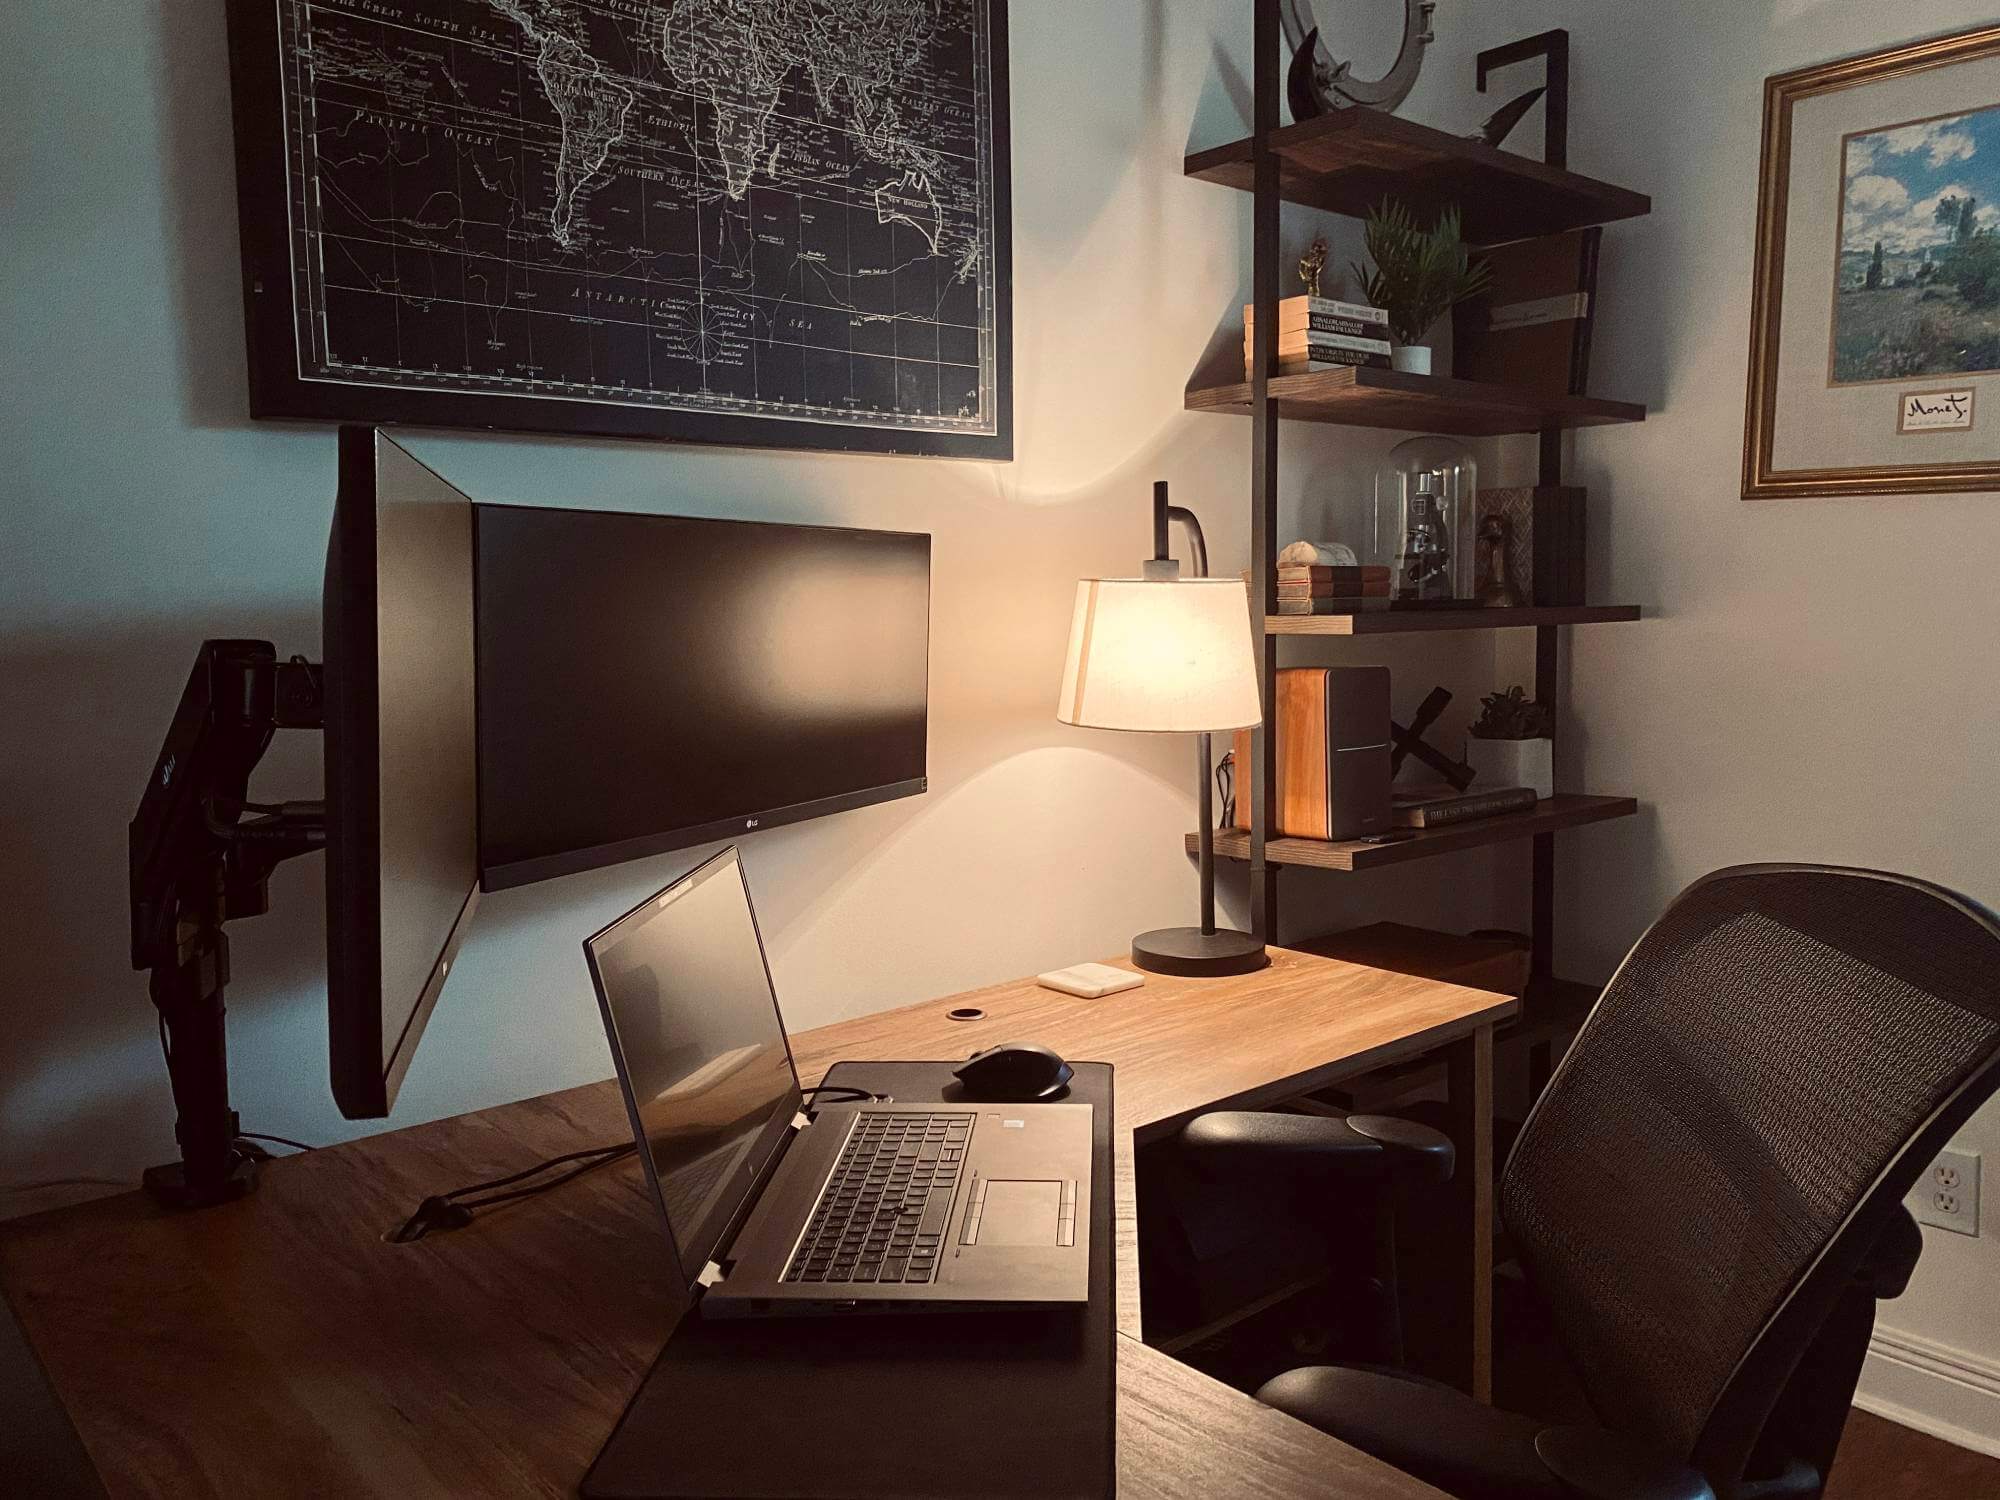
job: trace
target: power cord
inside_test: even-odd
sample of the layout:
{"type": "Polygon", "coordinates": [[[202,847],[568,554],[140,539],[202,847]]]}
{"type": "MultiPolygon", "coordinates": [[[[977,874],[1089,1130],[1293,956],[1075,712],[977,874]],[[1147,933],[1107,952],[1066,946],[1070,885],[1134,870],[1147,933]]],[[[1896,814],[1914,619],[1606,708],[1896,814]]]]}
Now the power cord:
{"type": "Polygon", "coordinates": [[[389,1237],[393,1243],[412,1243],[432,1231],[459,1229],[472,1222],[475,1210],[549,1191],[589,1172],[636,1154],[636,1145],[627,1143],[586,1149],[562,1154],[511,1175],[461,1187],[425,1198],[407,1221],[389,1237]],[[525,1187],[513,1186],[569,1163],[582,1163],[566,1173],[525,1187]]]}
{"type": "MultiPolygon", "coordinates": [[[[631,1142],[582,1149],[552,1157],[514,1174],[461,1187],[425,1198],[405,1223],[389,1237],[393,1243],[411,1243],[434,1231],[454,1230],[470,1224],[477,1210],[547,1192],[587,1174],[636,1154],[637,1146],[631,1142]],[[548,1180],[515,1186],[573,1162],[572,1169],[548,1180]]],[[[887,1096],[854,1087],[822,1084],[800,1091],[807,1097],[836,1093],[854,1101],[887,1102],[887,1096]]]]}

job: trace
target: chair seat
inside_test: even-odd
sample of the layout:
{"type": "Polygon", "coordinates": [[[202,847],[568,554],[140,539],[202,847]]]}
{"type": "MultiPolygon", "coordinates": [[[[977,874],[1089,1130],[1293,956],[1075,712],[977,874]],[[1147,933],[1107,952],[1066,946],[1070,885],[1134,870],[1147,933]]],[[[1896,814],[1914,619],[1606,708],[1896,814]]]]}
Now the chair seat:
{"type": "Polygon", "coordinates": [[[1545,1496],[1558,1500],[1567,1493],[1537,1455],[1533,1441],[1547,1424],[1481,1404],[1453,1388],[1397,1372],[1355,1367],[1304,1367],[1279,1375],[1257,1391],[1257,1399],[1465,1500],[1533,1500],[1545,1496]]]}

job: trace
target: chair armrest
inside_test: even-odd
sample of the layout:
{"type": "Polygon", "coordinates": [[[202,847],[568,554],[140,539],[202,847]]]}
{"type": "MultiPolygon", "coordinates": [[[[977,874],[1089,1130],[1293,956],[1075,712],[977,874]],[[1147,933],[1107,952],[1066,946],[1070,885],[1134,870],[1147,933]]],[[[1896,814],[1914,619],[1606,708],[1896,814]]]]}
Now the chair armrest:
{"type": "Polygon", "coordinates": [[[1921,1231],[1907,1208],[1899,1205],[1888,1221],[1857,1273],[1857,1279],[1879,1300],[1891,1300],[1903,1295],[1924,1247],[1921,1231]]]}
{"type": "Polygon", "coordinates": [[[1596,1427],[1560,1426],[1543,1429],[1533,1440],[1536,1454],[1574,1500],[1715,1500],[1714,1490],[1695,1469],[1642,1451],[1617,1434],[1596,1427]]]}
{"type": "Polygon", "coordinates": [[[1332,1366],[1295,1369],[1264,1384],[1256,1398],[1462,1500],[1716,1500],[1712,1489],[1698,1473],[1670,1460],[1663,1462],[1609,1431],[1582,1427],[1553,1427],[1527,1416],[1484,1405],[1455,1390],[1397,1372],[1332,1366]]]}
{"type": "Polygon", "coordinates": [[[1428,1126],[1389,1117],[1353,1115],[1343,1119],[1310,1115],[1223,1111],[1202,1115],[1184,1127],[1179,1140],[1192,1166],[1209,1176],[1320,1176],[1356,1182],[1393,1178],[1448,1182],[1455,1167],[1455,1150],[1449,1138],[1428,1126]]]}

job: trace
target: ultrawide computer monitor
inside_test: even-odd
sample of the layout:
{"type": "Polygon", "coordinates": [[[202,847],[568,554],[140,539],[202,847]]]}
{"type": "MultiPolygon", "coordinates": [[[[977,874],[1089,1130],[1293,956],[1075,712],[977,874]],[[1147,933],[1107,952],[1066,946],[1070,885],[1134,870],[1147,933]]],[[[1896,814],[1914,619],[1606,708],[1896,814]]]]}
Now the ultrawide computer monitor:
{"type": "Polygon", "coordinates": [[[484,888],[497,889],[918,793],[926,788],[930,537],[920,534],[659,515],[475,506],[478,673],[479,837],[484,888]]]}

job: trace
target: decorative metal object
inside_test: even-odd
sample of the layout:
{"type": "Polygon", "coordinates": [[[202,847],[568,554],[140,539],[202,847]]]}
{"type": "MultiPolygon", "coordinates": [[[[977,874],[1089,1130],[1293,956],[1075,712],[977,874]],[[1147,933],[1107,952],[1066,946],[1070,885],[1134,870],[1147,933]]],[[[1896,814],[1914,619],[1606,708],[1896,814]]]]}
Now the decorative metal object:
{"type": "Polygon", "coordinates": [[[1569,78],[1569,36],[1566,30],[1558,28],[1479,53],[1476,58],[1476,85],[1479,92],[1485,93],[1491,72],[1538,57],[1545,59],[1545,82],[1543,87],[1517,98],[1494,113],[1474,137],[1496,148],[1538,98],[1546,94],[1543,161],[1552,166],[1566,168],[1569,78]]]}
{"type": "Polygon", "coordinates": [[[1324,235],[1317,235],[1306,253],[1299,262],[1298,271],[1306,296],[1313,298],[1320,298],[1322,276],[1330,254],[1330,248],[1324,235]]]}
{"type": "Polygon", "coordinates": [[[1392,112],[1407,98],[1421,69],[1425,48],[1435,39],[1432,23],[1436,0],[1405,0],[1404,34],[1397,58],[1385,76],[1370,81],[1353,77],[1351,61],[1336,60],[1322,41],[1310,0],[1281,0],[1280,14],[1285,40],[1295,50],[1287,81],[1288,102],[1295,121],[1302,121],[1345,108],[1359,106],[1392,112]]]}
{"type": "Polygon", "coordinates": [[[1530,90],[1495,111],[1471,137],[1497,149],[1534,104],[1547,92],[1547,85],[1542,85],[1530,90]]]}
{"type": "Polygon", "coordinates": [[[1479,522],[1476,541],[1477,601],[1482,607],[1511,609],[1520,603],[1519,595],[1512,583],[1509,570],[1509,523],[1504,515],[1490,512],[1479,522]]]}
{"type": "Polygon", "coordinates": [[[1457,791],[1465,791],[1476,777],[1470,764],[1452,758],[1428,743],[1424,737],[1450,703],[1452,694],[1440,686],[1433,689],[1422,702],[1408,727],[1392,721],[1391,778],[1398,774],[1405,760],[1413,756],[1434,771],[1457,791]]]}

